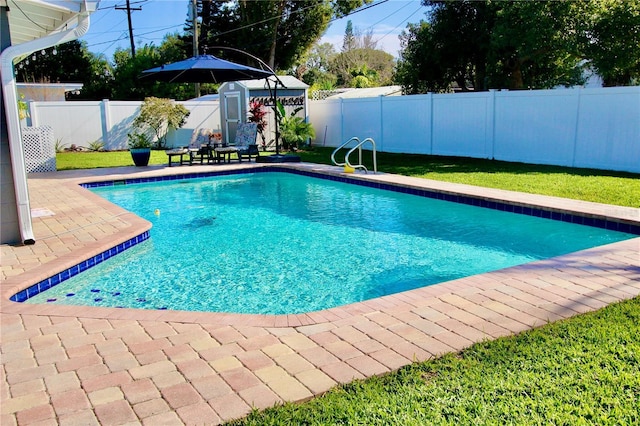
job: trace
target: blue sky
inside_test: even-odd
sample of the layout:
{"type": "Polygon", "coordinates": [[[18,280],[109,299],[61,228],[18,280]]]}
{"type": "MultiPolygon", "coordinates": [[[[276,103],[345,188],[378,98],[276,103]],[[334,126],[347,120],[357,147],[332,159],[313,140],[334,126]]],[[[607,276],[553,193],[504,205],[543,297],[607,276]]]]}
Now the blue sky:
{"type": "MultiPolygon", "coordinates": [[[[386,51],[397,57],[400,45],[398,36],[410,21],[414,23],[424,19],[426,8],[421,5],[419,0],[374,0],[373,6],[344,18],[333,22],[323,37],[322,41],[333,43],[338,51],[341,47],[347,21],[351,20],[355,29],[365,32],[372,30],[374,38],[378,43],[378,48],[386,51]]],[[[161,44],[165,34],[177,32],[182,33],[184,24],[187,18],[187,10],[190,0],[130,0],[131,7],[143,9],[132,13],[132,24],[136,46],[153,43],[157,46],[161,44]]],[[[105,54],[110,61],[117,47],[128,49],[130,45],[128,29],[127,14],[125,10],[116,10],[115,7],[125,7],[126,1],[101,0],[98,11],[92,14],[89,32],[82,38],[87,44],[90,51],[97,54],[105,54]]]]}

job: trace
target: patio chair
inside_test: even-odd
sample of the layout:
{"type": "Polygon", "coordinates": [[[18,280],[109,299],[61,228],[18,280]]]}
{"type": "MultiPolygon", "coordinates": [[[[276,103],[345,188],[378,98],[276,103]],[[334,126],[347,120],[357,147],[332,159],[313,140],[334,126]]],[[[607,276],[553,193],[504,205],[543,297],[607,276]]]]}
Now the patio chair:
{"type": "Polygon", "coordinates": [[[237,152],[238,160],[241,162],[243,158],[247,158],[250,162],[253,155],[256,159],[259,155],[258,147],[256,143],[257,133],[257,123],[240,123],[236,132],[235,145],[237,152]]]}

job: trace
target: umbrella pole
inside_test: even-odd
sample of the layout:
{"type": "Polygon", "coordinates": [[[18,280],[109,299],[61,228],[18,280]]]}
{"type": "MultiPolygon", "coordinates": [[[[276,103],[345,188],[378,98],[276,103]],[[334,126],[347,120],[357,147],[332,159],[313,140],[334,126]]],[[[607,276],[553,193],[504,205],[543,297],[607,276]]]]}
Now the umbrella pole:
{"type": "Polygon", "coordinates": [[[280,155],[279,146],[279,124],[277,106],[277,80],[274,84],[273,97],[273,107],[275,115],[275,129],[276,149],[276,155],[280,155]]]}

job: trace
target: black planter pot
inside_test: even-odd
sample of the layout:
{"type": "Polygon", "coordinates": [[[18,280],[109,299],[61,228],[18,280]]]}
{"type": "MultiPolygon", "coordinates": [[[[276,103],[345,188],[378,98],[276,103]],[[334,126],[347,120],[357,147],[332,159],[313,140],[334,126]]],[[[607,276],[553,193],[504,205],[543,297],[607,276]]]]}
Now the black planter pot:
{"type": "Polygon", "coordinates": [[[131,148],[130,152],[135,165],[139,167],[146,166],[148,165],[150,157],[150,148],[131,148]]]}

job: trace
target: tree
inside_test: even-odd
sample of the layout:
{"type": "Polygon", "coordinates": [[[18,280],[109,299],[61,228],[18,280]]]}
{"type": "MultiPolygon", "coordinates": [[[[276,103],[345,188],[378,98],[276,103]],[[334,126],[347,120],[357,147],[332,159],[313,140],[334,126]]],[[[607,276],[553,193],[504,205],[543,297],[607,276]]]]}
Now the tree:
{"type": "Polygon", "coordinates": [[[376,48],[377,44],[373,39],[372,32],[363,33],[357,28],[353,28],[352,22],[348,20],[345,30],[342,49],[340,53],[332,56],[329,69],[337,78],[337,84],[342,87],[373,87],[391,84],[395,65],[393,56],[376,48]]]}
{"type": "Polygon", "coordinates": [[[581,54],[578,50],[578,22],[584,18],[583,2],[563,1],[541,2],[533,1],[501,2],[491,35],[489,52],[487,58],[489,85],[493,87],[506,87],[512,89],[541,88],[552,88],[560,85],[569,86],[583,84],[584,80],[581,54]]]}
{"type": "Polygon", "coordinates": [[[90,80],[92,76],[92,54],[87,50],[86,45],[77,40],[75,40],[60,45],[42,50],[31,54],[18,63],[16,67],[16,80],[21,82],[38,83],[84,83],[90,80]]]}
{"type": "Polygon", "coordinates": [[[165,83],[148,80],[140,80],[139,77],[144,70],[160,66],[180,59],[175,50],[170,47],[174,41],[172,35],[164,39],[169,43],[166,47],[163,41],[164,48],[159,48],[153,45],[146,45],[137,49],[135,58],[133,59],[129,50],[117,50],[114,54],[113,78],[111,98],[121,100],[142,100],[149,96],[181,100],[188,99],[194,96],[194,89],[192,84],[165,83]],[[168,56],[162,56],[168,52],[172,54],[168,56]]]}
{"type": "Polygon", "coordinates": [[[353,32],[353,28],[352,21],[348,19],[345,30],[345,34],[343,40],[342,52],[347,52],[352,50],[356,48],[356,39],[353,32]]]}
{"type": "Polygon", "coordinates": [[[331,62],[331,70],[338,78],[338,85],[342,87],[358,87],[358,85],[366,84],[366,87],[374,87],[388,85],[392,82],[395,63],[392,55],[381,50],[362,48],[357,48],[347,52],[342,52],[334,56],[331,62]],[[351,83],[356,76],[366,76],[367,82],[360,78],[358,83],[351,83]]]}
{"type": "Polygon", "coordinates": [[[450,90],[452,80],[449,70],[439,56],[440,51],[431,47],[435,45],[433,30],[430,24],[422,22],[418,24],[409,24],[406,31],[403,31],[400,37],[401,41],[400,57],[396,66],[395,80],[403,86],[403,91],[408,94],[414,94],[432,92],[446,92],[450,90]]]}
{"type": "Polygon", "coordinates": [[[583,39],[585,55],[593,69],[602,77],[604,86],[622,86],[640,83],[640,1],[616,1],[604,0],[597,2],[590,2],[590,18],[583,39]]]}
{"type": "Polygon", "coordinates": [[[410,94],[425,89],[439,91],[450,90],[453,82],[462,90],[485,90],[489,88],[508,88],[512,89],[541,88],[580,84],[584,81],[582,70],[582,57],[577,48],[579,23],[584,17],[584,2],[561,1],[551,2],[528,1],[504,2],[462,0],[456,2],[429,0],[423,0],[424,5],[431,7],[427,25],[411,26],[403,36],[404,50],[398,68],[398,80],[410,94]]]}
{"type": "Polygon", "coordinates": [[[311,86],[334,86],[338,78],[330,71],[331,60],[335,53],[335,49],[331,43],[324,43],[320,44],[316,42],[306,54],[291,68],[286,73],[290,75],[294,75],[299,79],[311,86]]]}
{"type": "MultiPolygon", "coordinates": [[[[200,19],[201,46],[213,46],[234,47],[245,51],[263,60],[274,70],[290,68],[317,41],[327,28],[331,18],[337,16],[342,16],[357,7],[372,0],[308,0],[303,2],[294,0],[270,0],[258,1],[237,0],[225,1],[198,2],[198,12],[200,19]]],[[[248,63],[247,58],[227,51],[215,52],[209,52],[241,62],[248,63]]]]}

